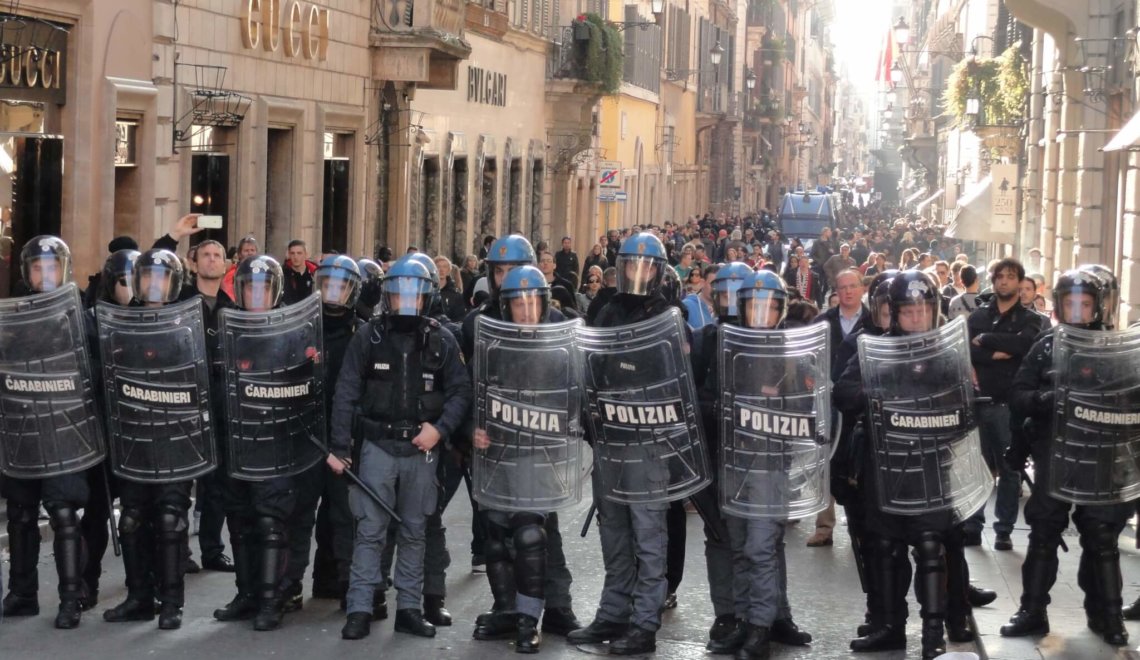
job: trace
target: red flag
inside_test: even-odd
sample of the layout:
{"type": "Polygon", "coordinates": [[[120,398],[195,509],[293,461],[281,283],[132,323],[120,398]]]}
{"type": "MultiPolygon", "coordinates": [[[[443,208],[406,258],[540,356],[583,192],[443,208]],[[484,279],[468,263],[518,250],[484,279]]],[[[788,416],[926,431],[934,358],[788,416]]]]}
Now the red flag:
{"type": "Polygon", "coordinates": [[[883,40],[879,58],[878,66],[876,70],[876,82],[891,82],[890,72],[894,63],[894,47],[895,47],[892,30],[888,28],[883,40]]]}

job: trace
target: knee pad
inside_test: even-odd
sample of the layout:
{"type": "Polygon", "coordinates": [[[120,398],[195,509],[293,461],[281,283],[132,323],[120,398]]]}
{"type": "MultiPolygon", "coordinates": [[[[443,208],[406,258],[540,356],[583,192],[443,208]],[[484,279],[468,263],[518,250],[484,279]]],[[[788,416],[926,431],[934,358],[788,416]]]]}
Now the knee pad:
{"type": "Polygon", "coordinates": [[[7,509],[8,520],[10,524],[21,526],[30,526],[37,525],[38,517],[38,508],[25,506],[17,502],[9,501],[7,509]]]}
{"type": "Polygon", "coordinates": [[[922,532],[919,537],[914,547],[914,556],[916,573],[920,571],[937,571],[942,569],[945,556],[941,535],[931,532],[922,532]]]}
{"type": "Polygon", "coordinates": [[[262,539],[266,547],[285,547],[286,543],[285,526],[283,522],[275,518],[267,516],[259,516],[256,521],[256,526],[259,537],[262,539]]]}
{"type": "Polygon", "coordinates": [[[517,554],[529,553],[544,550],[546,542],[546,532],[544,528],[536,524],[529,524],[515,529],[513,537],[514,541],[514,547],[517,554]]]}
{"type": "Polygon", "coordinates": [[[1119,532],[1115,526],[1106,522],[1094,521],[1082,525],[1080,530],[1082,547],[1098,553],[1112,552],[1118,549],[1119,532]]]}
{"type": "Polygon", "coordinates": [[[862,549],[864,554],[872,558],[878,558],[879,561],[893,563],[901,555],[905,553],[905,545],[898,540],[876,534],[866,536],[862,549]]]}
{"type": "Polygon", "coordinates": [[[510,561],[510,555],[505,543],[501,540],[496,538],[489,538],[485,541],[484,548],[485,559],[488,564],[499,562],[503,562],[510,561]]]}
{"type": "Polygon", "coordinates": [[[51,529],[57,532],[62,529],[70,527],[77,527],[79,523],[77,511],[73,508],[68,506],[54,506],[48,510],[51,529]]]}
{"type": "Polygon", "coordinates": [[[125,536],[133,534],[137,532],[143,524],[143,514],[140,509],[133,507],[124,507],[121,514],[118,527],[120,534],[125,536]]]}
{"type": "Polygon", "coordinates": [[[186,516],[179,508],[170,506],[162,506],[158,514],[158,525],[161,535],[165,538],[170,539],[172,538],[177,539],[182,537],[188,530],[188,521],[186,516]]]}

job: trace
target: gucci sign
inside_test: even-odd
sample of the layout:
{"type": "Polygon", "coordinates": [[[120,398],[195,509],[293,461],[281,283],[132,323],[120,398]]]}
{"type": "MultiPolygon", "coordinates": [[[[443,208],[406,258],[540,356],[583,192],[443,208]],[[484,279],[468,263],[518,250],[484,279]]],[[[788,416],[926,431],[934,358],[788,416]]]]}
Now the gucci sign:
{"type": "Polygon", "coordinates": [[[243,44],[247,49],[263,49],[267,52],[277,52],[282,49],[285,56],[291,58],[302,57],[308,60],[326,61],[329,38],[329,11],[314,4],[304,5],[298,0],[246,0],[245,12],[241,20],[241,33],[243,44]]]}

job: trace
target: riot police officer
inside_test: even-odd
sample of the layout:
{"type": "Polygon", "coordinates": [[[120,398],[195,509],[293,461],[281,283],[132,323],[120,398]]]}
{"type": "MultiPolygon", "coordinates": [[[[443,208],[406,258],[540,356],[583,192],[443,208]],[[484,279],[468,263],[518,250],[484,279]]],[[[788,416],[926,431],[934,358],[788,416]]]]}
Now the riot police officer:
{"type": "MultiPolygon", "coordinates": [[[[326,464],[318,463],[296,478],[298,492],[295,511],[290,517],[288,533],[290,548],[288,565],[281,586],[284,611],[288,613],[302,608],[302,581],[309,562],[310,549],[315,526],[317,544],[313,572],[313,594],[330,593],[340,599],[347,591],[352,555],[353,519],[348,503],[348,490],[344,480],[335,477],[326,464]],[[319,523],[318,503],[327,520],[323,526],[319,523]]],[[[349,256],[332,255],[323,259],[314,273],[314,289],[321,296],[325,378],[328,384],[324,390],[326,409],[332,409],[335,393],[335,383],[349,343],[363,322],[356,317],[355,311],[362,278],[358,265],[349,256]]]]}
{"type": "Polygon", "coordinates": [[[356,261],[361,278],[360,290],[355,308],[356,315],[363,321],[369,321],[376,310],[376,306],[379,304],[381,296],[380,286],[384,276],[383,268],[373,259],[362,258],[356,261]]]}
{"type": "MultiPolygon", "coordinates": [[[[1069,521],[1070,510],[1079,534],[1082,551],[1078,581],[1085,594],[1085,607],[1088,627],[1113,646],[1126,645],[1129,639],[1122,620],[1122,582],[1117,538],[1134,511],[1133,503],[1076,506],[1056,498],[1048,490],[1051,473],[1056,467],[1052,460],[1051,445],[1058,432],[1053,428],[1056,402],[1054,365],[1055,335],[1051,332],[1039,338],[1022,363],[1012,384],[1010,404],[1013,411],[1029,418],[1026,433],[1021,436],[1032,444],[1012,443],[1005,457],[1010,469],[1022,471],[1028,454],[1034,457],[1036,484],[1025,507],[1025,517],[1030,526],[1029,542],[1022,568],[1022,592],[1019,610],[1000,631],[1003,636],[1041,635],[1050,632],[1046,608],[1050,601],[1049,593],[1056,579],[1058,564],[1057,552],[1061,536],[1069,521]]],[[[1109,316],[1106,304],[1109,293],[1101,276],[1082,270],[1072,270],[1063,274],[1053,286],[1054,310],[1060,324],[1093,331],[1105,330],[1109,316]]],[[[1092,384],[1109,376],[1091,368],[1071,363],[1060,367],[1071,370],[1069,382],[1092,384]]]]}
{"type": "MultiPolygon", "coordinates": [[[[228,475],[221,479],[222,497],[234,557],[235,577],[238,592],[230,603],[214,611],[213,616],[220,621],[253,620],[253,630],[264,631],[277,629],[281,625],[283,604],[279,587],[282,571],[288,556],[287,521],[295,508],[297,494],[295,481],[292,477],[276,476],[259,480],[245,480],[228,475]]],[[[244,258],[235,271],[234,284],[234,302],[238,309],[253,312],[264,312],[279,307],[282,298],[283,274],[280,266],[271,256],[255,255],[244,258]]],[[[256,367],[252,358],[243,363],[226,365],[227,371],[246,371],[256,367]]],[[[222,434],[221,446],[235,442],[235,428],[222,434]]],[[[281,347],[282,352],[295,347],[281,347]]],[[[231,313],[223,309],[221,315],[231,313]]]]}
{"type": "MultiPolygon", "coordinates": [[[[122,510],[119,525],[128,592],[126,601],[102,613],[106,622],[149,621],[154,620],[156,596],[160,605],[159,628],[165,630],[180,629],[184,602],[183,562],[189,527],[188,514],[191,501],[192,478],[157,484],[121,480],[119,491],[122,510]]],[[[137,304],[147,307],[159,307],[179,300],[185,275],[181,261],[174,253],[163,249],[152,249],[139,255],[133,273],[133,294],[137,304]]],[[[139,355],[128,361],[135,367],[159,356],[157,346],[136,346],[139,355]]]]}
{"type": "MultiPolygon", "coordinates": [[[[382,314],[356,333],[349,345],[338,381],[332,416],[332,453],[326,462],[338,474],[348,465],[356,466],[361,478],[401,517],[394,582],[397,592],[396,631],[427,637],[435,636],[435,627],[424,618],[420,608],[424,576],[423,560],[426,519],[436,507],[435,464],[437,443],[454,433],[466,416],[471,400],[470,384],[462,365],[457,343],[449,331],[427,317],[432,288],[430,273],[423,265],[405,256],[392,265],[383,284],[382,314]]],[[[380,563],[391,515],[354,488],[349,491],[349,502],[357,522],[343,639],[361,639],[369,634],[374,592],[383,582],[380,563]]]]}
{"type": "MultiPolygon", "coordinates": [[[[87,553],[83,577],[85,590],[83,601],[84,612],[92,609],[98,604],[99,582],[102,573],[101,565],[109,540],[108,522],[115,524],[111,517],[111,500],[116,489],[114,481],[105,463],[88,470],[88,477],[91,496],[80,523],[81,530],[87,553]]],[[[134,249],[122,249],[114,252],[107,258],[98,278],[97,289],[93,294],[96,300],[125,307],[133,302],[133,276],[134,266],[140,252],[134,249]]],[[[95,323],[94,309],[90,308],[87,313],[89,346],[96,347],[100,341],[95,323]]]]}
{"type": "MultiPolygon", "coordinates": [[[[547,536],[544,524],[547,511],[506,511],[483,509],[487,523],[487,539],[484,550],[487,563],[487,577],[498,611],[485,617],[507,619],[510,611],[517,612],[516,625],[517,635],[515,649],[517,653],[537,653],[540,646],[538,626],[544,611],[544,587],[547,557],[547,536]]],[[[512,268],[503,278],[499,289],[500,315],[503,320],[522,325],[536,325],[550,321],[550,289],[541,271],[532,265],[512,268]]],[[[475,639],[493,639],[499,635],[499,626],[485,619],[475,630],[475,639]]],[[[475,428],[473,445],[476,450],[486,451],[495,441],[484,428],[475,428]]],[[[502,630],[510,630],[511,626],[503,625],[502,630]]],[[[527,478],[522,475],[513,475],[517,478],[527,478]]]]}
{"type": "MultiPolygon", "coordinates": [[[[721,638],[710,641],[709,651],[734,654],[738,660],[758,660],[770,657],[769,642],[801,646],[811,642],[811,635],[799,629],[793,620],[787,595],[786,566],[783,540],[788,520],[774,517],[745,517],[729,513],[723,515],[731,551],[728,557],[716,557],[715,561],[727,563],[728,589],[733,587],[733,577],[741,583],[734,591],[740,595],[738,602],[728,601],[733,607],[730,630],[721,638]]],[[[729,307],[726,300],[719,295],[713,303],[725,308],[724,323],[751,329],[781,329],[787,313],[788,297],[785,285],[777,274],[763,270],[754,273],[749,269],[731,295],[737,302],[729,307]]],[[[754,364],[754,377],[765,383],[760,389],[767,397],[812,390],[814,381],[805,374],[798,373],[781,358],[781,370],[765,368],[771,365],[754,364]]],[[[706,418],[717,419],[723,385],[716,354],[717,336],[705,337],[713,345],[701,394],[702,406],[710,404],[715,408],[706,418]]],[[[721,437],[719,425],[706,426],[708,437],[719,437],[717,450],[721,455],[720,461],[727,461],[724,444],[731,442],[731,437],[721,437]]],[[[714,573],[714,557],[708,550],[710,585],[714,573]]],[[[778,507],[780,503],[769,501],[755,501],[750,504],[778,507]]],[[[759,478],[770,482],[771,474],[764,474],[759,478]]]]}
{"type": "MultiPolygon", "coordinates": [[[[37,566],[41,537],[38,526],[38,513],[41,502],[48,513],[51,527],[60,601],[55,627],[62,629],[76,628],[80,622],[83,592],[83,544],[79,524],[78,511],[87,505],[91,491],[86,476],[80,472],[44,478],[17,478],[5,475],[0,485],[7,502],[7,526],[10,557],[9,591],[2,603],[4,617],[33,616],[39,613],[37,566]]],[[[53,292],[70,284],[72,275],[70,250],[64,241],[55,236],[37,236],[27,242],[20,253],[22,284],[16,289],[26,295],[53,292]]]]}
{"type": "MultiPolygon", "coordinates": [[[[649,504],[620,504],[606,498],[599,470],[593,472],[594,496],[606,575],[599,606],[593,621],[588,625],[566,636],[571,644],[594,644],[609,641],[611,654],[630,655],[653,652],[667,594],[666,563],[668,538],[666,516],[668,502],[649,504]]],[[[597,315],[595,327],[609,328],[634,324],[667,312],[671,306],[661,293],[664,269],[669,267],[664,246],[656,236],[645,231],[622,241],[617,257],[618,292],[597,315]]]]}
{"type": "MultiPolygon", "coordinates": [[[[951,511],[902,515],[885,512],[877,497],[875,466],[869,462],[874,452],[862,450],[864,465],[861,471],[861,487],[867,500],[865,545],[869,546],[874,565],[869,575],[877,584],[870,590],[877,596],[880,621],[872,621],[878,627],[852,643],[852,651],[876,651],[905,648],[905,609],[900,608],[896,596],[901,593],[899,569],[907,545],[913,546],[916,592],[922,618],[922,658],[932,658],[945,652],[945,630],[949,628],[951,641],[968,641],[973,638],[968,626],[969,604],[956,601],[950,604],[948,619],[948,595],[965,600],[967,579],[963,562],[951,562],[948,555],[961,553],[961,535],[956,514],[951,511]]],[[[941,324],[941,303],[937,285],[928,274],[912,270],[896,274],[889,285],[890,336],[904,336],[932,331],[941,324]]],[[[833,394],[835,405],[846,415],[863,415],[866,404],[860,356],[854,355],[836,382],[833,394]]],[[[917,379],[942,376],[925,373],[925,366],[919,365],[910,375],[917,379]]]]}
{"type": "MultiPolygon", "coordinates": [[[[500,289],[507,274],[517,267],[536,265],[535,251],[527,239],[517,233],[493,240],[486,261],[488,272],[487,278],[491,295],[481,306],[469,312],[463,322],[459,339],[466,362],[471,365],[473,358],[476,319],[481,316],[502,321],[502,304],[500,298],[500,289]]],[[[556,512],[548,512],[543,522],[546,538],[546,563],[544,597],[545,610],[542,617],[542,631],[564,636],[581,626],[572,608],[570,589],[572,578],[565,556],[556,512]]],[[[495,639],[515,635],[518,622],[509,598],[502,598],[507,592],[493,593],[494,602],[490,611],[481,614],[477,617],[474,635],[476,639],[495,639]]],[[[486,560],[483,517],[475,506],[473,550],[486,560]]],[[[563,322],[565,318],[560,311],[551,307],[546,314],[546,321],[552,323],[563,322]]],[[[447,497],[454,493],[455,486],[449,486],[447,497]]],[[[452,477],[446,480],[458,483],[457,478],[452,477]]]]}

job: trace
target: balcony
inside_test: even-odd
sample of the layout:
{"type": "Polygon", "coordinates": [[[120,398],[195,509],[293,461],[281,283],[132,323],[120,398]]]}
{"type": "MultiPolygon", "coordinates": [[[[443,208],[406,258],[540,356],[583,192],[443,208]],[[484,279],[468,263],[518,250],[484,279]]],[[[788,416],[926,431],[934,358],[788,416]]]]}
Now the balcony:
{"type": "Polygon", "coordinates": [[[383,80],[415,83],[425,89],[457,89],[458,63],[470,56],[471,46],[463,39],[463,30],[466,18],[466,2],[462,0],[373,0],[371,7],[370,44],[372,48],[373,77],[383,80]]]}
{"type": "Polygon", "coordinates": [[[596,20],[590,17],[586,20],[576,21],[571,25],[557,28],[547,62],[547,78],[551,80],[574,81],[590,94],[616,93],[620,87],[624,74],[622,37],[615,28],[600,19],[596,20]]]}

